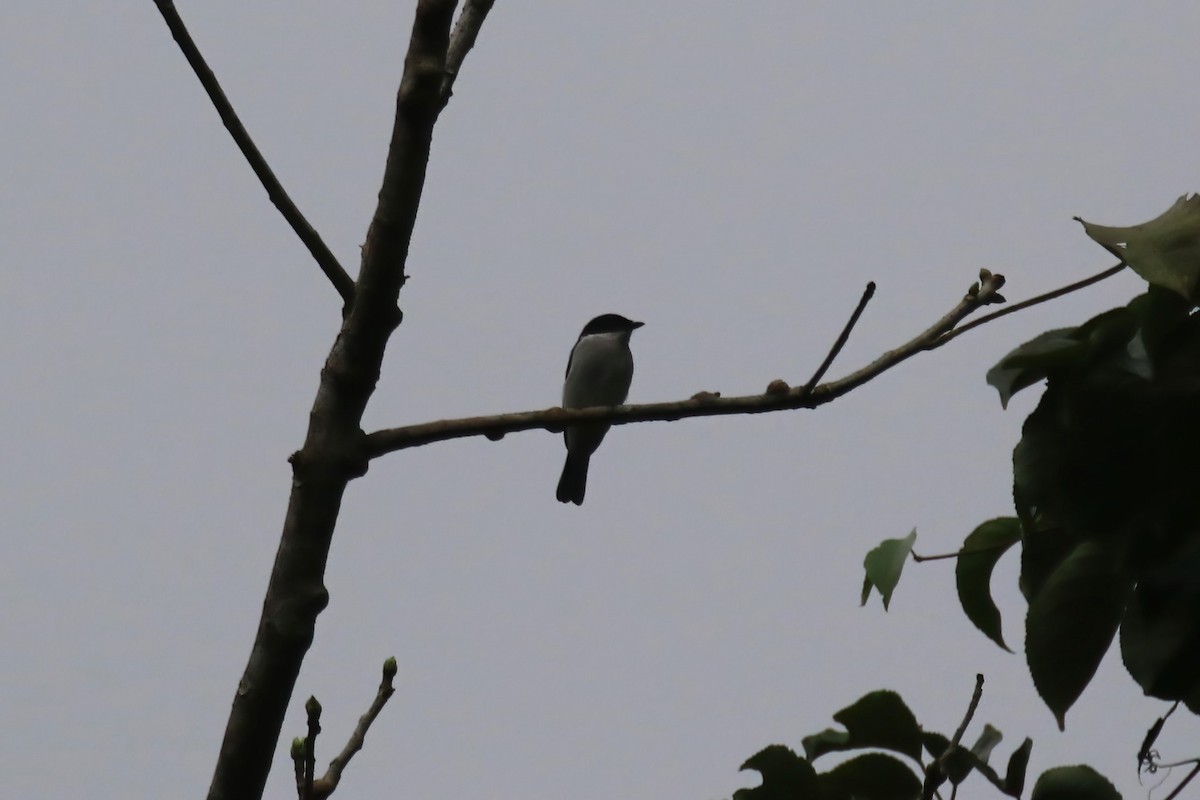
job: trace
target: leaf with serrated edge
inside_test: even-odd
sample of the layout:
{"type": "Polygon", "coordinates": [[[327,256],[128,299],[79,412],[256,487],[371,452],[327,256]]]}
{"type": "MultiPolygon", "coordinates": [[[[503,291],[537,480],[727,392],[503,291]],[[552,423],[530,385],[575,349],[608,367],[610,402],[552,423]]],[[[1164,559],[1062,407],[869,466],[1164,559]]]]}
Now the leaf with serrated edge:
{"type": "Polygon", "coordinates": [[[881,753],[868,753],[844,762],[828,772],[820,774],[818,778],[825,797],[848,796],[865,800],[913,800],[920,795],[922,785],[921,781],[908,766],[894,757],[881,753]]]}
{"type": "MultiPolygon", "coordinates": [[[[917,535],[915,529],[904,539],[888,539],[868,553],[864,560],[864,565],[867,581],[880,591],[886,612],[889,606],[891,597],[899,581],[903,567],[911,551],[917,535]]],[[[865,582],[862,604],[865,604],[869,591],[865,582]]]]}
{"type": "Polygon", "coordinates": [[[1026,657],[1036,689],[1053,713],[1061,729],[1065,728],[1065,714],[1090,681],[1116,633],[1132,583],[1117,567],[1115,557],[1103,544],[1093,541],[1084,541],[1051,573],[1044,586],[1031,602],[1026,621],[1026,657]]]}
{"type": "Polygon", "coordinates": [[[1004,780],[1004,789],[1005,793],[1015,798],[1019,798],[1024,788],[1025,778],[1033,744],[1032,739],[1027,737],[1019,748],[1010,756],[1004,780]]]}
{"type": "Polygon", "coordinates": [[[919,762],[921,753],[921,728],[912,712],[895,691],[881,690],[866,694],[853,704],[833,714],[833,719],[845,727],[845,732],[829,729],[803,739],[805,754],[811,762],[827,753],[856,749],[875,748],[891,750],[908,756],[919,762]]]}
{"type": "Polygon", "coordinates": [[[1047,331],[1011,351],[986,373],[986,382],[997,389],[1004,409],[1016,393],[1043,380],[1053,371],[1074,364],[1087,350],[1086,344],[1073,337],[1077,328],[1064,328],[1047,331]]]}
{"type": "Polygon", "coordinates": [[[981,524],[966,537],[957,560],[956,579],[959,600],[966,616],[977,628],[1003,649],[1010,650],[1003,639],[1000,613],[991,596],[990,582],[994,566],[1007,550],[1021,539],[1021,526],[1019,520],[1013,516],[990,520],[981,524]]]}
{"type": "Polygon", "coordinates": [[[807,800],[817,797],[817,776],[811,764],[784,745],[774,744],[764,748],[743,763],[739,770],[756,770],[762,775],[762,783],[758,787],[738,789],[733,795],[733,800],[770,800],[781,797],[797,798],[797,800],[807,800]]]}
{"type": "Polygon", "coordinates": [[[1083,765],[1057,767],[1043,772],[1037,780],[1031,793],[1030,800],[1121,800],[1121,796],[1110,781],[1090,767],[1083,765]]]}
{"type": "Polygon", "coordinates": [[[1196,300],[1196,288],[1200,282],[1200,195],[1193,194],[1190,198],[1185,193],[1167,211],[1149,222],[1127,227],[1102,226],[1090,223],[1076,217],[1089,237],[1125,261],[1135,272],[1149,283],[1173,290],[1188,300],[1196,300]]]}

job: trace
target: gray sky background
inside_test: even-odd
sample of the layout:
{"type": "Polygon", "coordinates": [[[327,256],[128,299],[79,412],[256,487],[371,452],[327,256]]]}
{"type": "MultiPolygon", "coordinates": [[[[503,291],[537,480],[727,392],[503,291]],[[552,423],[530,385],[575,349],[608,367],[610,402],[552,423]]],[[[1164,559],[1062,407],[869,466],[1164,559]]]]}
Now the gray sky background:
{"type": "MultiPolygon", "coordinates": [[[[981,266],[1006,274],[1014,301],[1083,277],[1113,263],[1070,218],[1129,225],[1155,217],[1198,182],[1196,55],[1200,16],[1192,3],[608,3],[498,2],[439,125],[401,305],[406,313],[366,420],[369,427],[555,405],[569,346],[589,317],[612,310],[647,322],[635,337],[634,402],[761,391],[773,377],[802,383],[823,356],[869,279],[879,292],[830,377],[841,375],[916,334],[956,303],[981,266]]],[[[348,492],[326,577],[332,597],[300,679],[282,744],[303,731],[302,699],[314,693],[324,704],[323,766],[372,698],[383,658],[398,656],[399,689],[340,788],[348,796],[713,799],[757,781],[737,765],[768,742],[799,743],[868,689],[897,689],[927,726],[950,734],[963,714],[977,670],[988,678],[977,720],[1003,729],[1002,760],[1028,734],[1035,739],[1031,772],[1084,760],[1139,798],[1134,753],[1163,704],[1143,699],[1112,652],[1059,735],[1019,656],[1001,653],[958,610],[950,562],[909,566],[890,610],[858,607],[862,556],[881,539],[917,529],[919,552],[950,552],[979,521],[1011,512],[1009,455],[1037,389],[1002,410],[983,372],[1019,341],[1125,302],[1141,288],[1129,275],[971,333],[816,411],[617,428],[594,459],[586,505],[564,508],[552,497],[563,454],[560,438],[540,432],[435,445],[378,461],[348,492]]],[[[234,690],[249,650],[289,491],[288,455],[301,443],[321,364],[339,324],[339,300],[254,180],[150,2],[8,5],[0,15],[4,269],[0,306],[0,359],[6,376],[0,497],[6,526],[0,573],[0,771],[10,797],[197,797],[206,789],[234,690]]],[[[180,2],[181,13],[277,174],[352,273],[376,197],[412,11],[412,2],[213,2],[180,2]]],[[[1023,609],[1010,556],[995,580],[1009,641],[1020,644],[1023,609]]],[[[1160,745],[1165,759],[1195,757],[1200,724],[1177,716],[1160,745]]],[[[268,796],[293,797],[290,766],[281,747],[268,796]]],[[[967,796],[997,796],[979,782],[967,796]]]]}

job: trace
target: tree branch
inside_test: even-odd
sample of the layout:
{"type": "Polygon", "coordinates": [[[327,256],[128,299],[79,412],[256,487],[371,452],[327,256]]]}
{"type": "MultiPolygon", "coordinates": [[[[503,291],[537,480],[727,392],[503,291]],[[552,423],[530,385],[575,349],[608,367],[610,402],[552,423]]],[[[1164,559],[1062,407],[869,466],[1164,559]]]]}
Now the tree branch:
{"type": "MultiPolygon", "coordinates": [[[[930,763],[926,769],[921,798],[930,799],[949,776],[949,760],[960,747],[961,740],[972,720],[982,696],[984,678],[983,674],[977,674],[974,691],[963,719],[949,743],[936,760],[930,763]]],[[[1003,779],[985,764],[978,762],[973,766],[998,788],[1002,791],[1006,791],[1003,779]]],[[[955,797],[957,784],[955,784],[951,797],[955,797]]]]}
{"type": "Polygon", "coordinates": [[[366,713],[360,717],[354,731],[343,749],[331,762],[324,776],[314,781],[311,789],[310,800],[324,800],[335,791],[346,767],[355,754],[363,748],[367,732],[383,708],[394,693],[394,679],[397,673],[397,660],[393,657],[386,660],[382,672],[382,678],[375,697],[366,713]]]}
{"type": "Polygon", "coordinates": [[[441,107],[444,108],[451,98],[455,81],[468,52],[474,47],[480,28],[494,4],[494,0],[466,0],[451,34],[441,92],[441,107]]]}
{"type": "Polygon", "coordinates": [[[1175,789],[1163,799],[1166,800],[1174,800],[1182,791],[1200,772],[1200,761],[1197,761],[1195,766],[1175,789]]]}
{"type": "Polygon", "coordinates": [[[972,720],[981,699],[984,683],[984,678],[983,674],[977,674],[975,687],[967,710],[946,751],[944,751],[939,760],[943,768],[953,749],[959,746],[964,735],[972,720]]]}
{"type": "Polygon", "coordinates": [[[364,244],[356,294],[322,371],[303,448],[292,456],[293,479],[290,499],[252,651],[235,696],[208,796],[210,800],[260,799],[269,773],[281,728],[305,654],[313,639],[317,617],[329,601],[323,578],[342,498],[348,482],[366,471],[361,456],[361,419],[376,385],[387,342],[401,318],[397,303],[427,167],[433,128],[440,110],[450,28],[456,4],[453,0],[418,0],[397,98],[393,129],[377,205],[364,244]]]}
{"type": "Polygon", "coordinates": [[[940,347],[962,334],[970,330],[999,318],[1073,292],[1104,280],[1122,271],[1128,265],[1124,261],[1101,272],[1079,281],[1006,307],[993,313],[982,316],[947,333],[934,342],[929,349],[940,347]]]}
{"type": "Polygon", "coordinates": [[[174,38],[204,88],[230,134],[267,192],[270,199],[306,247],[344,301],[344,314],[352,303],[355,295],[355,283],[288,195],[249,135],[189,33],[171,0],[154,0],[174,38]]]}
{"type": "Polygon", "coordinates": [[[310,696],[305,706],[307,721],[307,734],[305,739],[303,781],[300,800],[314,800],[314,788],[316,755],[315,751],[317,737],[321,731],[320,720],[322,709],[321,705],[314,696],[310,696]]]}
{"type": "Polygon", "coordinates": [[[561,431],[566,425],[581,422],[602,421],[617,425],[651,421],[672,421],[693,417],[761,413],[821,406],[851,391],[923,350],[930,349],[930,345],[979,307],[997,302],[999,288],[1004,284],[1004,276],[989,273],[950,311],[925,331],[896,349],[887,352],[866,366],[838,380],[818,386],[806,393],[806,387],[797,387],[778,392],[727,398],[708,392],[699,393],[688,400],[634,405],[567,410],[559,408],[438,421],[376,431],[367,435],[363,443],[365,458],[372,459],[396,451],[440,441],[482,435],[495,440],[509,433],[535,429],[561,431]]]}
{"type": "Polygon", "coordinates": [[[828,370],[848,340],[849,336],[864,310],[866,306],[873,296],[877,285],[871,280],[867,285],[861,298],[856,308],[829,352],[825,359],[802,389],[801,394],[806,395],[811,393],[828,370]]]}

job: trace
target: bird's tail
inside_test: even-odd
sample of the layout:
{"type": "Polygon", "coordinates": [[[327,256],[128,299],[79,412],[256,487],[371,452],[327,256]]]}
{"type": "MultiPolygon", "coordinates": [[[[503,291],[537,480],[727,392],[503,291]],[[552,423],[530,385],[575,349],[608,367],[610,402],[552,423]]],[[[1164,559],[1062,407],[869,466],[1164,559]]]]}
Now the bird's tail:
{"type": "Polygon", "coordinates": [[[556,496],[559,501],[564,503],[571,502],[577,505],[581,505],[584,499],[590,455],[578,456],[568,453],[557,489],[556,496]]]}

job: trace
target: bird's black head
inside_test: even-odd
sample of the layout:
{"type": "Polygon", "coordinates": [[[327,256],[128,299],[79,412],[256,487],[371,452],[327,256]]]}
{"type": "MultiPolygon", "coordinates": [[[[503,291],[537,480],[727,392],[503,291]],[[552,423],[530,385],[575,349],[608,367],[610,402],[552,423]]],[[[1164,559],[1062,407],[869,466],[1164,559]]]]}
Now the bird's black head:
{"type": "Polygon", "coordinates": [[[583,329],[580,336],[586,336],[595,334],[625,332],[631,332],[645,323],[630,320],[620,315],[610,313],[598,316],[591,320],[583,329]]]}

